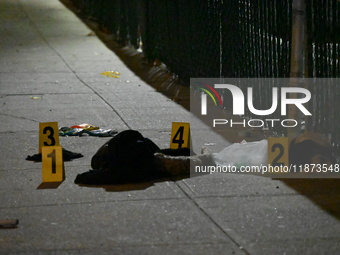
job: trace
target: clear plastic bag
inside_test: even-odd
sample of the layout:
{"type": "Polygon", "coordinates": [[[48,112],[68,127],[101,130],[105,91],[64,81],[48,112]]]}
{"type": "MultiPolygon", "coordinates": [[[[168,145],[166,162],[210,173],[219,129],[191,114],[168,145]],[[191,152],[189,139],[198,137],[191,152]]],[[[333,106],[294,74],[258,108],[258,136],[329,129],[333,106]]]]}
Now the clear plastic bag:
{"type": "Polygon", "coordinates": [[[243,141],[240,143],[235,143],[227,147],[218,153],[214,154],[214,159],[216,164],[220,165],[231,166],[235,166],[239,168],[241,166],[259,166],[267,164],[268,158],[268,151],[267,153],[268,141],[266,140],[260,140],[262,141],[250,142],[243,141]]]}

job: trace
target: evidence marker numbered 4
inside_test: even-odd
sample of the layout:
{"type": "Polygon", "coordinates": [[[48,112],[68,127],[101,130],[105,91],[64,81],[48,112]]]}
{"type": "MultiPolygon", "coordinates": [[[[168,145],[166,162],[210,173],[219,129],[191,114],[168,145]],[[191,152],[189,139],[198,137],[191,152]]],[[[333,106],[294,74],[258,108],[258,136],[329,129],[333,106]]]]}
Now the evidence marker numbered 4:
{"type": "Polygon", "coordinates": [[[191,142],[190,127],[190,123],[184,122],[172,122],[172,129],[170,143],[170,148],[173,149],[187,148],[191,148],[191,142]]]}

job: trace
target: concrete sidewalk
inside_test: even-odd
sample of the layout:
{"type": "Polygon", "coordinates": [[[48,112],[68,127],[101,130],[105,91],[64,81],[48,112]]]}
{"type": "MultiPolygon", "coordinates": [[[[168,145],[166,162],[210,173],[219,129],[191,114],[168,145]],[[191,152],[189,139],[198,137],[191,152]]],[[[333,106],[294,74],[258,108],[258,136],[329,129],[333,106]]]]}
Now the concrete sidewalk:
{"type": "MultiPolygon", "coordinates": [[[[102,187],[82,187],[73,183],[76,175],[90,169],[90,160],[97,150],[108,138],[88,137],[60,137],[61,146],[69,150],[82,153],[85,157],[65,163],[66,180],[56,189],[37,189],[41,181],[41,164],[25,161],[26,156],[37,153],[39,122],[58,121],[60,127],[84,123],[117,130],[136,129],[163,149],[169,146],[171,123],[175,121],[191,122],[192,136],[195,151],[208,144],[212,151],[217,152],[229,144],[216,134],[207,131],[208,127],[198,121],[187,111],[145,83],[125,66],[116,55],[106,48],[76,16],[56,0],[1,0],[0,5],[0,120],[1,125],[0,140],[0,219],[19,218],[19,226],[14,229],[0,229],[0,254],[337,254],[340,250],[340,227],[339,220],[284,183],[259,176],[245,175],[226,175],[221,178],[206,176],[175,181],[102,187]],[[109,78],[99,74],[111,70],[121,73],[120,78],[109,78]]],[[[327,200],[328,195],[320,189],[314,195],[320,200],[327,200]]]]}

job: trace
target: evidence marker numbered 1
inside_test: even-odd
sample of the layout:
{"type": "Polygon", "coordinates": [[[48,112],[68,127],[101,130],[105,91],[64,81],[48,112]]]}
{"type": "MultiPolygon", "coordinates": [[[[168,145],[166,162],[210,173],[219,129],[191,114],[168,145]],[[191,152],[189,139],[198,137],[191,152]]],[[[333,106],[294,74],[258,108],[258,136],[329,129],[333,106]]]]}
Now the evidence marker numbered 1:
{"type": "Polygon", "coordinates": [[[184,122],[172,122],[172,129],[170,143],[170,148],[172,149],[187,148],[191,148],[191,142],[190,127],[190,123],[184,122]]]}
{"type": "Polygon", "coordinates": [[[59,145],[55,146],[43,146],[42,149],[42,181],[43,183],[52,182],[60,182],[64,181],[65,177],[64,164],[63,160],[62,147],[59,145]]]}
{"type": "Polygon", "coordinates": [[[268,165],[273,166],[289,166],[289,139],[286,137],[280,137],[278,138],[274,137],[270,137],[272,138],[268,138],[268,165]]]}
{"type": "Polygon", "coordinates": [[[59,122],[46,122],[44,123],[39,123],[39,153],[42,153],[42,147],[45,146],[56,146],[60,145],[59,142],[58,123],[59,122]]]}

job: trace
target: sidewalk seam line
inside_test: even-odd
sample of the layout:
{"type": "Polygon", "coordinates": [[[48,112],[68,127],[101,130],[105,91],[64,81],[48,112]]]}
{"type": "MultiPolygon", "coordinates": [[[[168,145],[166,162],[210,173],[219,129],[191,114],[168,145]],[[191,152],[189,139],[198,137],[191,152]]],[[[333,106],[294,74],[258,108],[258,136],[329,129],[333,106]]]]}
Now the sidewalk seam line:
{"type": "Polygon", "coordinates": [[[224,235],[230,239],[238,248],[243,247],[243,248],[239,250],[243,251],[245,254],[249,255],[250,253],[241,245],[233,238],[217,223],[202,207],[179,185],[177,184],[179,183],[175,182],[176,185],[185,195],[199,210],[200,211],[223,233],[224,233],[224,235]]]}
{"type": "Polygon", "coordinates": [[[31,19],[30,17],[19,2],[19,5],[22,10],[25,14],[27,18],[34,28],[38,34],[41,38],[52,51],[57,55],[75,76],[78,80],[88,88],[96,95],[104,101],[117,115],[128,128],[129,129],[131,129],[130,125],[126,122],[113,106],[112,106],[96,91],[90,86],[81,79],[77,74],[65,60],[62,56],[48,41],[36,25],[31,19]]]}

